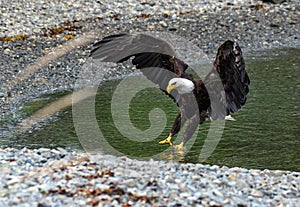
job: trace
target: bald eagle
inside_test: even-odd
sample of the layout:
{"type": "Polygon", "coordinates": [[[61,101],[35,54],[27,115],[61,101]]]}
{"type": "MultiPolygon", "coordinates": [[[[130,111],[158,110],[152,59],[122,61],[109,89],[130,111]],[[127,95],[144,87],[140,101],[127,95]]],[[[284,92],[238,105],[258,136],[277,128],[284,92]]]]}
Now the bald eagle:
{"type": "Polygon", "coordinates": [[[245,103],[249,89],[250,80],[245,69],[245,63],[243,58],[241,49],[237,43],[229,40],[225,41],[219,48],[212,68],[202,80],[194,80],[193,75],[186,72],[188,65],[177,57],[173,46],[166,40],[147,34],[119,34],[106,37],[94,44],[93,48],[90,55],[93,59],[98,59],[103,62],[109,62],[120,63],[126,61],[130,61],[150,80],[154,83],[159,85],[160,89],[172,98],[180,110],[175,120],[167,138],[159,142],[161,144],[167,144],[172,146],[171,138],[177,134],[186,122],[188,123],[181,142],[177,147],[183,147],[186,142],[190,139],[199,125],[209,118],[214,120],[219,119],[224,120],[226,116],[238,111],[245,103]]]}

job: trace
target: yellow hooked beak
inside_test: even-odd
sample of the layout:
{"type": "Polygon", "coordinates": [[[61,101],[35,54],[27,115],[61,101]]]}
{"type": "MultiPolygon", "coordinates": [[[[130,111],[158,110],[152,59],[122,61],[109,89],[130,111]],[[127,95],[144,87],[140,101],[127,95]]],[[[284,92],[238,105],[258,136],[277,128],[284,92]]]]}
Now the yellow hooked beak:
{"type": "Polygon", "coordinates": [[[168,85],[167,88],[167,93],[170,94],[171,92],[176,86],[175,84],[171,84],[173,85],[168,85]]]}

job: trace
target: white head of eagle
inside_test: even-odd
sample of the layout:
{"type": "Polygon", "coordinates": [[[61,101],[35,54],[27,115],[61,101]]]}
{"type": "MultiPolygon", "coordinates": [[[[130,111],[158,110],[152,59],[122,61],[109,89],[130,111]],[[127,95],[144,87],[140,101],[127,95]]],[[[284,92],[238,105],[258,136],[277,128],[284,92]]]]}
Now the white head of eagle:
{"type": "Polygon", "coordinates": [[[195,86],[193,82],[190,80],[183,78],[174,78],[170,80],[167,87],[167,92],[170,93],[171,93],[171,91],[175,89],[177,90],[179,94],[183,94],[190,93],[194,90],[195,86]]]}

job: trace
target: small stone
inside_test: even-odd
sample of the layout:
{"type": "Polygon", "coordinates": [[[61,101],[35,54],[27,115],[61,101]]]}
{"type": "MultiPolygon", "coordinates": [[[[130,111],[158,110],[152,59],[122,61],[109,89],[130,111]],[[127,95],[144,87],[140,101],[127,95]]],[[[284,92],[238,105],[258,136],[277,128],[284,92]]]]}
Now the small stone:
{"type": "Polygon", "coordinates": [[[59,150],[61,154],[65,155],[66,153],[67,155],[67,151],[64,149],[60,147],[58,147],[57,150],[59,150]]]}
{"type": "Polygon", "coordinates": [[[231,173],[228,175],[228,179],[231,181],[235,181],[237,179],[236,174],[237,173],[231,173]]]}
{"type": "Polygon", "coordinates": [[[55,149],[52,149],[51,152],[55,154],[60,154],[60,151],[55,149]]]}
{"type": "Polygon", "coordinates": [[[263,43],[264,47],[265,46],[269,45],[269,43],[265,41],[263,43]]]}
{"type": "Polygon", "coordinates": [[[136,178],[141,177],[140,173],[136,171],[132,171],[134,170],[130,171],[129,176],[129,177],[136,178]]]}
{"type": "Polygon", "coordinates": [[[259,198],[264,196],[263,192],[259,191],[260,190],[253,189],[250,194],[250,195],[254,197],[258,197],[259,198]]]}
{"type": "Polygon", "coordinates": [[[165,21],[161,21],[159,22],[162,27],[167,27],[168,26],[166,22],[165,21]]]}
{"type": "Polygon", "coordinates": [[[192,195],[188,194],[190,193],[184,192],[180,194],[181,199],[182,198],[186,198],[192,195]]]}
{"type": "Polygon", "coordinates": [[[170,15],[170,11],[166,10],[164,11],[163,12],[163,16],[165,17],[169,17],[170,15]]]}
{"type": "Polygon", "coordinates": [[[201,176],[200,176],[196,174],[197,175],[192,175],[191,178],[195,180],[201,180],[201,176]]]}
{"type": "Polygon", "coordinates": [[[98,184],[95,186],[101,190],[101,191],[105,191],[111,188],[109,187],[111,186],[104,184],[98,184]]]}
{"type": "Polygon", "coordinates": [[[6,56],[7,55],[11,53],[10,49],[6,48],[3,52],[6,56]]]}
{"type": "Polygon", "coordinates": [[[22,182],[24,178],[22,177],[14,177],[10,180],[6,182],[8,183],[5,184],[9,185],[13,185],[17,183],[21,183],[22,182]]]}
{"type": "Polygon", "coordinates": [[[209,204],[209,206],[222,206],[220,204],[214,201],[210,201],[209,204]]]}
{"type": "Polygon", "coordinates": [[[41,29],[39,28],[34,28],[33,31],[35,33],[40,33],[41,31],[41,29]]]}
{"type": "Polygon", "coordinates": [[[129,179],[123,182],[123,184],[124,184],[128,187],[134,187],[136,183],[137,182],[133,179],[129,179]]]}
{"type": "Polygon", "coordinates": [[[213,194],[219,197],[219,198],[223,198],[224,196],[222,192],[216,189],[214,191],[213,189],[213,194]]]}

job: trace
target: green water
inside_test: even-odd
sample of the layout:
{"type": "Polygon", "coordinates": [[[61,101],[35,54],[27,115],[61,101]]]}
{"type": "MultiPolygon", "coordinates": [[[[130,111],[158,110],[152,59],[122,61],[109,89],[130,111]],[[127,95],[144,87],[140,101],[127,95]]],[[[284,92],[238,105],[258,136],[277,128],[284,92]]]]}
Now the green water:
{"type": "MultiPolygon", "coordinates": [[[[278,169],[300,171],[300,111],[299,107],[300,71],[299,49],[281,49],[255,52],[246,56],[247,70],[251,80],[250,92],[247,103],[243,109],[232,116],[238,121],[227,121],[222,137],[216,149],[204,163],[221,165],[265,169],[278,169]]],[[[129,112],[131,121],[134,127],[144,130],[150,128],[149,113],[153,108],[160,108],[164,110],[167,117],[166,127],[160,135],[146,142],[134,141],[124,137],[116,128],[112,119],[110,101],[113,93],[121,80],[105,82],[99,86],[95,106],[98,124],[105,138],[114,149],[128,156],[143,159],[165,151],[169,146],[162,146],[157,143],[166,137],[178,112],[176,105],[158,89],[153,88],[142,90],[131,100],[129,112]]],[[[70,107],[45,125],[35,130],[9,139],[3,139],[1,145],[19,147],[55,147],[60,146],[70,148],[81,148],[73,124],[71,107],[70,107]]],[[[197,163],[199,159],[199,155],[211,123],[207,122],[200,127],[200,132],[193,146],[179,161],[197,163]]],[[[170,159],[171,150],[166,152],[166,156],[156,159],[170,159]]]]}

